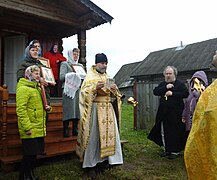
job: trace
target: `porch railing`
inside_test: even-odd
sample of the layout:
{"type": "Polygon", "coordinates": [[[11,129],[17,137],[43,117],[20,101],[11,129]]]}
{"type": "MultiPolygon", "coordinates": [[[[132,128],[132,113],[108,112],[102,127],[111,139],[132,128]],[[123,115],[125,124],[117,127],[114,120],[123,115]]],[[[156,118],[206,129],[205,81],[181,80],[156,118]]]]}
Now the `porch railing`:
{"type": "Polygon", "coordinates": [[[7,140],[7,108],[9,96],[7,85],[4,84],[2,87],[0,85],[0,128],[1,142],[0,144],[1,156],[7,156],[8,149],[7,140]]]}

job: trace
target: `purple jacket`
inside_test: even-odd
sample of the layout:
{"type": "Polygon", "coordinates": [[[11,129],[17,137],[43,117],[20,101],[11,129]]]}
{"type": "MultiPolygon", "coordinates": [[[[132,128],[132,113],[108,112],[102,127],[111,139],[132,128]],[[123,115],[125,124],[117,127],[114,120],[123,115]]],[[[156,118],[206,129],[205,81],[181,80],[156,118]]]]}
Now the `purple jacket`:
{"type": "Polygon", "coordinates": [[[198,71],[194,73],[190,81],[189,90],[189,95],[185,102],[185,106],[182,115],[182,117],[185,121],[186,127],[186,131],[190,131],[192,124],[192,117],[198,100],[200,96],[200,92],[196,91],[194,91],[190,88],[192,87],[194,82],[193,81],[194,78],[198,78],[202,84],[206,87],[208,86],[208,82],[207,77],[204,71],[198,71]]]}

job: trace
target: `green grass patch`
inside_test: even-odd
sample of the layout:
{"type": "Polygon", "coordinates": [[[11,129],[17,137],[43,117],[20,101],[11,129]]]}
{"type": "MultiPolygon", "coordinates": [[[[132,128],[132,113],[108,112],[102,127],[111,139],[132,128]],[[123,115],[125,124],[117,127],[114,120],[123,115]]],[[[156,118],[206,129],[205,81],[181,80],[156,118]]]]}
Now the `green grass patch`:
{"type": "MultiPolygon", "coordinates": [[[[144,130],[133,130],[133,106],[125,104],[123,104],[122,114],[121,131],[121,139],[129,141],[124,146],[123,152],[124,158],[124,164],[120,166],[117,166],[102,173],[98,175],[97,179],[100,180],[102,179],[107,180],[147,180],[187,180],[187,176],[183,159],[183,155],[176,159],[170,160],[166,158],[161,158],[158,154],[163,150],[152,142],[147,139],[147,132],[144,130]]],[[[81,164],[76,156],[74,155],[63,156],[45,160],[38,161],[37,166],[35,170],[35,174],[40,177],[40,180],[71,180],[88,179],[85,174],[81,167],[81,164]]],[[[2,172],[0,174],[0,179],[9,180],[13,180],[18,179],[18,172],[17,171],[6,174],[2,172]]]]}

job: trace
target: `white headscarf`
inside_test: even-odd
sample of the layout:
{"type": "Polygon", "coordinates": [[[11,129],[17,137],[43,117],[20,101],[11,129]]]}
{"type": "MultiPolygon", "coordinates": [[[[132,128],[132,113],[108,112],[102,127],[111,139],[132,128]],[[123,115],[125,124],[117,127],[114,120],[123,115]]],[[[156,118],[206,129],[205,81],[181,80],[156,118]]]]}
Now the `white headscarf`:
{"type": "Polygon", "coordinates": [[[36,80],[32,77],[32,73],[35,71],[40,71],[39,67],[35,65],[34,65],[27,67],[25,71],[25,78],[29,80],[30,81],[37,81],[38,83],[38,80],[36,80]]]}
{"type": "Polygon", "coordinates": [[[68,50],[68,56],[67,61],[70,65],[75,64],[79,63],[77,62],[79,61],[75,61],[73,57],[73,49],[69,49],[71,50],[68,50]]]}

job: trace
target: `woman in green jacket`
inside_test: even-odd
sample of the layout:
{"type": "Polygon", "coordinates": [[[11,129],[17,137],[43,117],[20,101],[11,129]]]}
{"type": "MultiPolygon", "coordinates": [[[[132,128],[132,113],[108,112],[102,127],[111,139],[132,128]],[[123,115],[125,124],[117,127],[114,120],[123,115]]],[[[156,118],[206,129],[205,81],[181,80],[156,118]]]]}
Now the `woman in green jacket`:
{"type": "MultiPolygon", "coordinates": [[[[16,110],[18,118],[18,126],[21,140],[22,140],[23,157],[21,165],[20,174],[19,179],[26,180],[28,179],[35,180],[39,179],[34,175],[33,168],[34,170],[34,163],[38,154],[44,153],[44,138],[46,135],[46,111],[51,111],[51,108],[48,104],[44,109],[43,105],[40,86],[39,82],[40,76],[40,70],[38,66],[34,65],[27,68],[25,72],[25,78],[21,78],[17,84],[16,93],[16,106],[17,104],[16,110]]],[[[32,48],[29,51],[32,57],[37,53],[36,49],[32,48]]]]}

